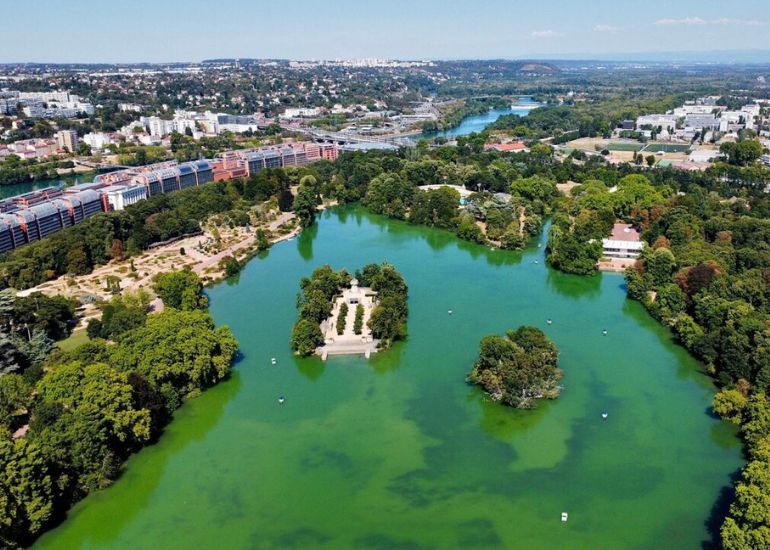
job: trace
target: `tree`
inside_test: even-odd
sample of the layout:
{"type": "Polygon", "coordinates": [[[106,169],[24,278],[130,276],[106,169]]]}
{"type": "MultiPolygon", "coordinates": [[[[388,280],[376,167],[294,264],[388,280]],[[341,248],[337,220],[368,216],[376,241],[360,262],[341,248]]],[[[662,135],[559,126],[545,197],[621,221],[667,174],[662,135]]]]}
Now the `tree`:
{"type": "Polygon", "coordinates": [[[324,340],[320,327],[318,324],[306,319],[300,319],[295,325],[292,332],[291,341],[291,347],[296,353],[302,356],[312,355],[317,347],[323,344],[324,340]]]}
{"type": "Polygon", "coordinates": [[[553,399],[559,395],[560,389],[557,385],[563,374],[557,367],[559,353],[555,346],[538,328],[523,326],[514,331],[507,332],[505,337],[493,335],[484,337],[481,341],[479,357],[468,377],[469,382],[480,385],[492,399],[517,408],[533,408],[537,400],[543,398],[553,399]]]}
{"type": "Polygon", "coordinates": [[[657,248],[651,254],[647,256],[644,262],[646,271],[652,276],[653,284],[660,285],[671,282],[671,276],[674,270],[676,263],[673,253],[668,248],[657,248]]]}
{"type": "Polygon", "coordinates": [[[294,203],[295,199],[290,190],[286,187],[281,189],[278,196],[278,207],[281,212],[291,212],[294,208],[294,203]]]}
{"type": "Polygon", "coordinates": [[[403,338],[404,334],[404,317],[401,313],[401,308],[397,298],[393,296],[386,296],[380,300],[376,307],[372,310],[368,325],[371,330],[374,337],[383,340],[397,340],[403,338]]]}
{"type": "Polygon", "coordinates": [[[31,388],[19,374],[5,374],[0,376],[0,431],[3,428],[12,429],[13,420],[19,414],[25,412],[31,401],[31,388]]]}
{"type": "Polygon", "coordinates": [[[300,317],[319,324],[324,320],[328,318],[332,310],[332,304],[330,299],[326,297],[321,290],[311,290],[310,292],[306,292],[304,300],[300,310],[300,317]]]}
{"type": "Polygon", "coordinates": [[[75,317],[76,301],[62,296],[46,296],[38,291],[27,296],[17,298],[14,307],[14,319],[17,327],[27,326],[30,330],[41,329],[51,340],[60,340],[69,336],[75,317]]]}
{"type": "Polygon", "coordinates": [[[47,336],[46,332],[36,327],[32,332],[30,339],[16,337],[17,342],[16,344],[18,351],[26,357],[27,364],[31,366],[40,367],[54,347],[54,342],[47,336]]]}
{"type": "Polygon", "coordinates": [[[615,212],[621,216],[627,216],[633,210],[639,210],[648,209],[665,201],[664,195],[659,189],[652,185],[646,177],[641,175],[630,175],[621,179],[618,184],[618,188],[617,192],[613,194],[615,212]]]}
{"type": "Polygon", "coordinates": [[[53,514],[53,500],[55,493],[55,486],[47,463],[38,445],[23,439],[13,442],[7,433],[0,433],[0,542],[5,546],[12,547],[27,542],[44,528],[53,514]]]}
{"type": "Polygon", "coordinates": [[[653,167],[655,164],[656,160],[655,155],[651,155],[653,154],[649,155],[645,158],[646,162],[649,167],[653,167]]]}
{"type": "Polygon", "coordinates": [[[230,364],[237,350],[237,343],[227,327],[215,328],[211,317],[203,311],[182,311],[167,309],[159,314],[149,316],[146,325],[123,334],[111,355],[112,364],[123,371],[135,370],[163,392],[169,410],[175,409],[184,397],[218,382],[229,372],[230,364]]]}
{"type": "Polygon", "coordinates": [[[399,219],[405,219],[406,205],[410,205],[412,196],[414,192],[414,187],[397,174],[381,174],[374,178],[368,185],[366,194],[363,200],[363,204],[375,213],[382,214],[399,219]]]}
{"type": "Polygon", "coordinates": [[[714,412],[724,419],[736,424],[740,425],[743,419],[743,414],[748,404],[748,399],[743,394],[736,390],[732,389],[725,389],[716,394],[713,401],[713,406],[714,412]]]}
{"type": "Polygon", "coordinates": [[[220,266],[224,271],[226,277],[231,277],[237,274],[241,271],[242,267],[239,261],[232,255],[228,255],[218,262],[220,266]]]}
{"type": "Polygon", "coordinates": [[[270,247],[270,243],[264,230],[259,228],[256,233],[256,240],[257,250],[260,251],[266,250],[270,247]]]}
{"type": "Polygon", "coordinates": [[[317,193],[312,186],[306,185],[299,188],[293,204],[293,209],[300,221],[301,227],[308,227],[314,223],[319,201],[317,193]]]}
{"type": "Polygon", "coordinates": [[[75,362],[57,368],[48,373],[38,384],[39,397],[42,401],[59,402],[68,407],[76,418],[80,417],[89,422],[94,422],[107,429],[110,436],[122,442],[142,442],[150,439],[150,417],[145,409],[136,409],[133,400],[131,387],[128,383],[126,374],[108,365],[99,363],[85,366],[75,362]]]}
{"type": "Polygon", "coordinates": [[[0,376],[21,371],[23,367],[21,363],[21,359],[20,354],[14,341],[8,334],[0,332],[0,376]]]}
{"type": "Polygon", "coordinates": [[[89,273],[90,269],[90,265],[86,253],[82,247],[77,247],[67,251],[67,272],[76,275],[81,275],[89,273]]]}
{"type": "Polygon", "coordinates": [[[486,239],[481,229],[470,216],[466,216],[461,219],[457,230],[457,234],[461,239],[480,244],[486,243],[486,239]]]}
{"type": "Polygon", "coordinates": [[[362,333],[363,325],[364,307],[359,303],[356,308],[353,329],[355,334],[359,335],[362,333]]]}
{"type": "Polygon", "coordinates": [[[342,335],[344,332],[346,327],[347,317],[349,309],[347,302],[343,301],[339,308],[337,320],[337,331],[338,335],[342,335]]]}
{"type": "Polygon", "coordinates": [[[501,248],[510,250],[515,249],[521,249],[524,245],[525,241],[521,233],[518,221],[512,221],[505,230],[500,239],[500,244],[501,248]]]}
{"type": "Polygon", "coordinates": [[[460,202],[460,195],[458,191],[449,187],[441,187],[435,190],[423,191],[416,191],[412,198],[411,210],[409,214],[409,222],[443,228],[453,228],[456,224],[456,219],[460,202]]]}
{"type": "Polygon", "coordinates": [[[153,289],[163,301],[165,306],[188,311],[206,308],[208,303],[207,297],[202,294],[203,286],[197,274],[188,270],[179,271],[157,274],[153,281],[153,289]]]}
{"type": "Polygon", "coordinates": [[[720,152],[728,156],[728,162],[735,165],[746,166],[755,162],[763,153],[763,149],[762,145],[758,140],[752,139],[748,139],[740,141],[723,143],[720,147],[720,152]]]}
{"type": "Polygon", "coordinates": [[[527,178],[517,179],[511,184],[510,189],[511,194],[521,196],[530,200],[537,200],[546,201],[558,195],[558,189],[553,181],[538,175],[527,178]]]}

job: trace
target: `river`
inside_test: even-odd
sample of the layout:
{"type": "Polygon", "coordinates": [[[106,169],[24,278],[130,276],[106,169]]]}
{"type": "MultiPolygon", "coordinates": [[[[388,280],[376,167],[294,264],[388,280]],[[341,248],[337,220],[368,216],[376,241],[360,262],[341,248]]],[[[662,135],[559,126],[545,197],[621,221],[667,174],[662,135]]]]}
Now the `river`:
{"type": "Polygon", "coordinates": [[[516,106],[508,109],[491,109],[487,112],[482,114],[470,116],[463,119],[460,125],[444,131],[425,133],[420,137],[431,139],[438,137],[454,138],[480,132],[492,123],[502,116],[507,115],[516,114],[520,116],[527,116],[534,106],[540,105],[529,96],[523,96],[518,99],[516,106]]]}
{"type": "Polygon", "coordinates": [[[25,183],[5,185],[0,185],[0,200],[9,197],[52,186],[69,185],[93,181],[94,172],[87,172],[79,174],[64,176],[62,178],[41,180],[25,183]]]}
{"type": "Polygon", "coordinates": [[[239,279],[208,290],[215,322],[229,325],[240,342],[242,355],[229,379],[182,407],[158,443],[131,457],[119,481],[79,503],[60,527],[41,538],[37,548],[654,548],[699,548],[723,512],[720,497],[743,460],[735,430],[708,414],[714,388],[695,362],[638,303],[626,299],[622,276],[610,274],[587,278],[556,273],[544,261],[545,234],[523,252],[500,251],[460,241],[449,233],[382,218],[353,207],[324,212],[317,225],[247,264],[239,279]],[[410,286],[408,340],[370,358],[299,359],[292,355],[288,344],[300,278],[326,263],[351,270],[384,259],[397,266],[410,286]],[[541,327],[560,347],[564,389],[560,399],[543,403],[534,411],[512,410],[487,400],[480,390],[465,383],[482,337],[524,324],[541,327]]]}

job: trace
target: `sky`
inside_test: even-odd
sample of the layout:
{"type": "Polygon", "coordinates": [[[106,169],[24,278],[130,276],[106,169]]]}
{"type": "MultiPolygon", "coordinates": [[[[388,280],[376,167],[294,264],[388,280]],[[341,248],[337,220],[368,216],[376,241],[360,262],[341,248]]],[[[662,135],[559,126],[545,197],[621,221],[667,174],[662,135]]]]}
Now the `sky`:
{"type": "Polygon", "coordinates": [[[373,57],[395,59],[583,58],[606,59],[653,52],[733,50],[764,50],[770,63],[770,0],[557,0],[535,1],[507,0],[207,0],[0,0],[0,62],[152,62],[197,61],[219,57],[236,58],[324,59],[373,57]]]}

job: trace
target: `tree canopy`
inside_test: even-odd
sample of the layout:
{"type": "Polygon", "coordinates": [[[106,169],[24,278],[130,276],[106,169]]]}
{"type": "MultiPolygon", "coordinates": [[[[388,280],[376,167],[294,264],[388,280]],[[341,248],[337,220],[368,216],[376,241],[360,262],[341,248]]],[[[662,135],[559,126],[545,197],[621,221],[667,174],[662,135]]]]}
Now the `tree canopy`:
{"type": "Polygon", "coordinates": [[[558,383],[563,374],[557,366],[559,353],[554,343],[537,328],[523,326],[513,331],[508,331],[504,337],[493,335],[487,336],[481,339],[479,357],[468,377],[470,382],[481,386],[492,399],[513,407],[525,409],[535,407],[538,399],[547,398],[552,399],[558,397],[560,390],[558,383]]]}

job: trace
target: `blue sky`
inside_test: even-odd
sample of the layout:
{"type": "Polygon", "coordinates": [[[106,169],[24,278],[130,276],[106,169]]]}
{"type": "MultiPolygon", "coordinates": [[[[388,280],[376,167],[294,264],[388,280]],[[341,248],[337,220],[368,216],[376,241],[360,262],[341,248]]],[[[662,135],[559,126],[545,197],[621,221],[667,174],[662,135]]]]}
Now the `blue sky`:
{"type": "Polygon", "coordinates": [[[612,55],[628,52],[739,50],[770,50],[770,0],[554,0],[527,2],[519,0],[355,0],[35,0],[21,1],[1,0],[0,62],[139,62],[194,61],[218,57],[317,59],[375,57],[411,59],[509,58],[573,56],[577,54],[612,55]]]}

